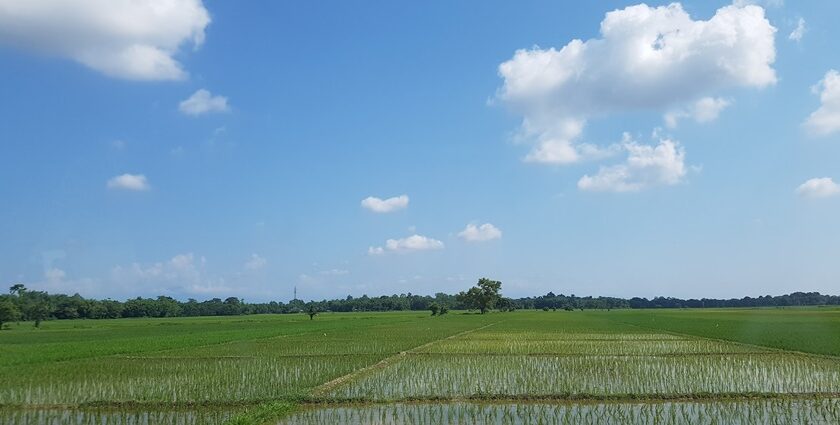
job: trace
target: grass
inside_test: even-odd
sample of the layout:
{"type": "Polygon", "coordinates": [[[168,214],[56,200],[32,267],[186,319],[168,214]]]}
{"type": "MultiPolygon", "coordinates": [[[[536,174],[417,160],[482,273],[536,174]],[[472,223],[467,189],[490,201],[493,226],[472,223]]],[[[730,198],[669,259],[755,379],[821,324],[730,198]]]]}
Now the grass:
{"type": "Polygon", "coordinates": [[[592,423],[599,415],[613,422],[684,423],[686,418],[719,418],[702,423],[834,423],[840,414],[840,361],[830,349],[840,328],[835,326],[839,311],[830,309],[777,309],[769,310],[697,310],[581,312],[519,312],[482,315],[457,313],[433,318],[422,312],[323,314],[311,321],[303,315],[47,322],[40,331],[22,324],[0,334],[0,422],[17,424],[132,424],[237,425],[274,423],[284,417],[284,423],[434,423],[442,417],[453,423],[592,423]],[[798,325],[806,334],[823,342],[807,342],[792,330],[798,325]]]}
{"type": "Polygon", "coordinates": [[[592,313],[602,319],[605,315],[624,326],[628,324],[707,338],[721,339],[786,350],[833,356],[840,356],[840,308],[814,307],[801,308],[710,309],[696,310],[630,310],[596,313],[592,313]]]}

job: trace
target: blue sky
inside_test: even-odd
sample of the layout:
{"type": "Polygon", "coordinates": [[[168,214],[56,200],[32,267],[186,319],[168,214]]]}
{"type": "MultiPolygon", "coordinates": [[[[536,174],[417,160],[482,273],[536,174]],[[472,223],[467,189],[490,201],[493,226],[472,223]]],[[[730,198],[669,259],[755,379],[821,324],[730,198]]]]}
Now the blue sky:
{"type": "Polygon", "coordinates": [[[631,2],[396,2],[372,4],[289,2],[236,3],[219,1],[163,0],[151,9],[125,1],[68,2],[73,13],[45,1],[42,8],[19,0],[0,0],[0,280],[39,289],[96,297],[173,296],[181,299],[238,296],[250,301],[290,299],[295,286],[301,299],[463,290],[483,275],[503,281],[503,292],[511,297],[554,293],[624,296],[736,297],[808,290],[838,293],[840,221],[840,83],[836,2],[653,2],[641,7],[631,2]]]}

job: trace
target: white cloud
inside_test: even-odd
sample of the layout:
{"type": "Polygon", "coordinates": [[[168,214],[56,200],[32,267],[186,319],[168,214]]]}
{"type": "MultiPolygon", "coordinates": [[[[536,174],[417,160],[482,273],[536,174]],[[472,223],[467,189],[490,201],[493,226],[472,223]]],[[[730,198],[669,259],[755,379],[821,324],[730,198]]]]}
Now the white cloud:
{"type": "Polygon", "coordinates": [[[138,288],[142,288],[147,292],[163,294],[195,294],[200,295],[230,293],[232,288],[227,287],[223,278],[211,278],[205,270],[207,260],[203,257],[197,257],[192,253],[177,254],[167,261],[146,265],[134,263],[129,266],[117,266],[112,269],[110,280],[114,283],[123,287],[131,287],[136,293],[138,288]]]}
{"type": "Polygon", "coordinates": [[[415,234],[415,235],[400,239],[388,239],[384,247],[369,247],[368,252],[369,255],[380,255],[386,252],[394,252],[403,253],[419,251],[434,250],[439,250],[444,248],[444,243],[438,240],[415,234]]]}
{"type": "Polygon", "coordinates": [[[768,7],[772,7],[776,8],[784,6],[784,0],[734,0],[733,5],[740,7],[751,5],[763,5],[768,7]]]}
{"type": "Polygon", "coordinates": [[[40,0],[36,1],[0,0],[0,43],[47,54],[69,58],[88,67],[113,77],[135,80],[177,80],[186,78],[187,74],[174,58],[182,45],[190,43],[197,47],[204,42],[204,31],[211,19],[201,0],[166,0],[146,1],[124,0],[40,0]]]}
{"type": "Polygon", "coordinates": [[[713,121],[717,119],[721,111],[730,105],[732,101],[722,98],[704,97],[691,104],[688,108],[675,110],[669,112],[665,114],[664,119],[667,126],[674,129],[678,124],[679,119],[686,118],[690,118],[699,123],[704,123],[713,121]]]}
{"type": "Polygon", "coordinates": [[[183,113],[189,115],[196,116],[214,112],[228,112],[229,108],[226,97],[218,95],[215,96],[206,89],[199,89],[187,99],[179,103],[179,110],[183,113]]]}
{"type": "Polygon", "coordinates": [[[803,125],[809,132],[815,135],[827,135],[835,132],[840,131],[840,73],[833,69],[827,72],[822,80],[811,89],[815,94],[819,94],[821,103],[820,107],[809,116],[803,125]]]}
{"type": "Polygon", "coordinates": [[[122,175],[116,176],[108,180],[107,185],[109,189],[139,191],[145,191],[150,189],[147,179],[143,174],[123,174],[122,175]]]}
{"type": "Polygon", "coordinates": [[[63,281],[66,276],[66,272],[58,268],[53,267],[46,270],[44,274],[44,277],[48,283],[59,283],[63,281]]]}
{"type": "Polygon", "coordinates": [[[822,178],[815,178],[808,180],[796,189],[796,193],[803,197],[810,198],[826,198],[840,194],[840,186],[827,176],[822,178]]]}
{"type": "Polygon", "coordinates": [[[486,223],[479,226],[471,223],[466,225],[465,229],[457,235],[466,241],[473,242],[481,242],[496,239],[500,239],[502,236],[502,231],[490,223],[486,223]]]}
{"type": "Polygon", "coordinates": [[[807,30],[805,20],[801,16],[798,20],[796,28],[790,33],[788,38],[793,41],[800,42],[804,35],[807,30]]]}
{"type": "Polygon", "coordinates": [[[602,166],[597,174],[593,176],[585,175],[577,183],[579,190],[591,191],[633,192],[660,185],[675,185],[681,182],[687,174],[684,149],[676,142],[666,139],[660,141],[658,145],[642,145],[632,141],[625,143],[624,147],[628,152],[628,157],[625,163],[609,166],[602,166]]]}
{"type": "Polygon", "coordinates": [[[323,270],[318,272],[320,275],[325,276],[337,276],[346,275],[350,273],[348,270],[342,269],[332,269],[328,270],[323,270]]]}
{"type": "Polygon", "coordinates": [[[361,206],[371,211],[378,213],[388,213],[407,208],[409,201],[409,197],[406,195],[400,195],[402,196],[392,197],[384,200],[379,198],[370,196],[361,201],[361,206]]]}
{"type": "Polygon", "coordinates": [[[724,105],[710,94],[724,89],[736,87],[764,87],[776,83],[776,75],[772,65],[775,60],[774,28],[765,17],[762,7],[751,5],[722,7],[710,20],[693,20],[678,3],[652,8],[643,4],[607,13],[600,27],[601,38],[571,41],[560,49],[536,47],[517,51],[512,58],[499,66],[499,74],[505,81],[496,96],[524,118],[517,139],[533,144],[533,150],[525,157],[526,161],[557,164],[566,164],[602,156],[599,150],[577,142],[588,120],[615,112],[635,110],[679,110],[694,104],[692,116],[699,120],[712,120],[724,105]],[[714,104],[702,99],[714,99],[714,104]]]}
{"type": "Polygon", "coordinates": [[[244,269],[252,271],[262,269],[267,264],[267,260],[255,253],[251,255],[249,260],[244,264],[244,269]]]}

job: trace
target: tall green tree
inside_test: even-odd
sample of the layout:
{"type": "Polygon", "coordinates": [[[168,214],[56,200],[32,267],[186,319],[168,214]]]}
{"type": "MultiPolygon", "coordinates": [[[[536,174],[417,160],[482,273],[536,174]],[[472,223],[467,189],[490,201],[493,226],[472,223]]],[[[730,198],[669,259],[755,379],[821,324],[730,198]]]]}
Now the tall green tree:
{"type": "Polygon", "coordinates": [[[501,297],[500,292],[502,282],[492,280],[485,278],[481,278],[476,285],[465,292],[461,292],[456,296],[456,300],[470,309],[478,309],[483,314],[494,307],[501,297]]]}
{"type": "Polygon", "coordinates": [[[9,290],[9,293],[13,295],[17,295],[19,296],[23,294],[26,290],[25,286],[23,284],[19,283],[11,286],[9,290]]]}
{"type": "Polygon", "coordinates": [[[0,330],[2,330],[4,323],[9,322],[15,321],[20,319],[20,312],[18,308],[13,303],[6,301],[0,301],[0,330]]]}
{"type": "Polygon", "coordinates": [[[310,318],[310,320],[313,320],[314,318],[318,313],[318,311],[314,305],[315,304],[310,304],[310,305],[306,313],[310,318]]]}
{"type": "Polygon", "coordinates": [[[41,301],[36,301],[29,303],[25,306],[24,311],[28,319],[34,321],[34,326],[39,329],[41,322],[48,319],[51,313],[50,305],[45,302],[41,301]]]}

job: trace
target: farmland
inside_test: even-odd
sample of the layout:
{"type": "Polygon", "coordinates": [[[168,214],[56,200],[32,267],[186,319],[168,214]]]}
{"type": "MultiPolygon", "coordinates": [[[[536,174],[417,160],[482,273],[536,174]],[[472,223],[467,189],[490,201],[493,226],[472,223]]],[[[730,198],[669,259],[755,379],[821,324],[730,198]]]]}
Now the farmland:
{"type": "Polygon", "coordinates": [[[419,312],[321,314],[312,320],[303,315],[261,315],[242,317],[50,321],[37,330],[24,322],[0,333],[0,422],[14,424],[177,424],[460,423],[754,423],[838,423],[840,412],[840,310],[825,308],[789,309],[559,311],[522,311],[479,315],[456,312],[436,318],[419,312]]]}

